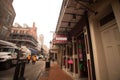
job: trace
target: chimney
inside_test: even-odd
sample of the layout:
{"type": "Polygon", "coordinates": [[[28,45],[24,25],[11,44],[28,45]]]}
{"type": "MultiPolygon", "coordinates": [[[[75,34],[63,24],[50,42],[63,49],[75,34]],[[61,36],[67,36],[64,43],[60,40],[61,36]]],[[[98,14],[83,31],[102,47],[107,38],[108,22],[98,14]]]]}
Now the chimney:
{"type": "Polygon", "coordinates": [[[35,27],[35,22],[33,22],[33,27],[35,27]]]}

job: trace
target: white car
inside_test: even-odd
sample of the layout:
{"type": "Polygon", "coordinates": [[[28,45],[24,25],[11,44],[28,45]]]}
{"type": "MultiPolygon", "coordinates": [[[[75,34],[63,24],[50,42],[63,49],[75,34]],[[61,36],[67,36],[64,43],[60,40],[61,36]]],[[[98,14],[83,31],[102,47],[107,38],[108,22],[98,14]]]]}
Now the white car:
{"type": "Polygon", "coordinates": [[[12,47],[8,46],[10,47],[6,46],[0,46],[0,65],[5,66],[3,67],[8,68],[12,65],[17,63],[17,52],[15,52],[19,49],[12,47]]]}

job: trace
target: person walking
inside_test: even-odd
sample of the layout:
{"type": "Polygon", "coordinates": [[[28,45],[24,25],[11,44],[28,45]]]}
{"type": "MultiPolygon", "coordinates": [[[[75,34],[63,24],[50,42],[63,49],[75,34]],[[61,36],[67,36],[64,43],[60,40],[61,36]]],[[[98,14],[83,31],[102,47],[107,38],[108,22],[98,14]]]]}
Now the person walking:
{"type": "Polygon", "coordinates": [[[35,64],[37,59],[36,55],[33,55],[32,58],[32,63],[35,64]]]}
{"type": "Polygon", "coordinates": [[[28,63],[30,63],[31,55],[28,55],[27,58],[28,63]]]}

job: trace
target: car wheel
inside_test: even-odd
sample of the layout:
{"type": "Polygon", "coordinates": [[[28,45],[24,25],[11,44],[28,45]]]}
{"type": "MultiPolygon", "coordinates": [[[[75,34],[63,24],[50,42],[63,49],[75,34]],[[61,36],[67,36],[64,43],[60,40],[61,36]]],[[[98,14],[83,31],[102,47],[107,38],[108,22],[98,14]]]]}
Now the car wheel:
{"type": "Polygon", "coordinates": [[[11,61],[7,61],[5,64],[5,69],[9,69],[11,66],[11,61]]]}

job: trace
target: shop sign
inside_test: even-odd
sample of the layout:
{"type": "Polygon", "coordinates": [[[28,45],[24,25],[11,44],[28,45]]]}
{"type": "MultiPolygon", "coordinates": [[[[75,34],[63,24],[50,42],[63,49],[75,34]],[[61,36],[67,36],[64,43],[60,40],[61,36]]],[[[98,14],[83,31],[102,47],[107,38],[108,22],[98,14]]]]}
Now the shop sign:
{"type": "Polygon", "coordinates": [[[64,35],[56,35],[53,40],[53,43],[56,44],[60,44],[67,43],[67,37],[64,35]]]}

